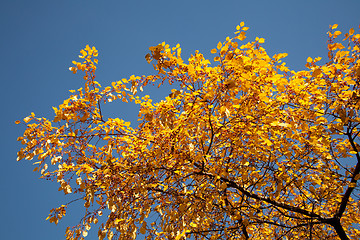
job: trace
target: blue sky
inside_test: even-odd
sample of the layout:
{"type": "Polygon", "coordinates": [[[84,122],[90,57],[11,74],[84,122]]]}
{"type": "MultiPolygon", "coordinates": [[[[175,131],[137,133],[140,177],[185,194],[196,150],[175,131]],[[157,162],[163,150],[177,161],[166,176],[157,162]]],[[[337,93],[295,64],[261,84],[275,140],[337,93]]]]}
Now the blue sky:
{"type": "MultiPolygon", "coordinates": [[[[357,29],[360,23],[360,0],[274,1],[227,1],[197,0],[167,1],[75,0],[48,1],[30,0],[2,0],[0,10],[0,53],[1,83],[3,91],[0,96],[2,105],[1,129],[0,144],[3,163],[0,176],[1,195],[0,200],[0,239],[14,239],[59,240],[64,239],[65,226],[77,224],[81,217],[81,207],[75,205],[69,208],[70,212],[58,226],[45,221],[50,209],[70,200],[71,196],[64,196],[62,192],[58,192],[56,183],[40,180],[38,173],[32,172],[32,163],[27,161],[16,162],[16,152],[22,147],[15,139],[22,134],[24,127],[14,124],[15,120],[21,119],[33,112],[38,116],[53,117],[52,106],[56,106],[69,96],[68,90],[81,88],[83,82],[80,75],[73,75],[68,69],[86,43],[99,49],[98,81],[104,86],[133,74],[138,75],[154,73],[152,66],[146,63],[144,56],[148,53],[148,47],[164,41],[173,46],[180,42],[183,52],[183,58],[187,59],[196,49],[210,57],[210,50],[215,47],[218,41],[223,41],[228,36],[232,37],[236,27],[242,20],[250,29],[246,40],[254,40],[256,36],[266,38],[264,46],[272,57],[275,53],[285,52],[290,55],[285,59],[288,66],[296,70],[303,69],[307,58],[320,56],[326,59],[326,33],[330,24],[339,23],[339,29],[345,32],[352,27],[357,29]]],[[[108,104],[106,110],[108,115],[133,120],[137,115],[135,110],[124,105],[108,104]]],[[[146,92],[158,99],[169,94],[169,89],[152,89],[146,92]]],[[[93,230],[86,239],[96,239],[97,229],[93,230]]]]}

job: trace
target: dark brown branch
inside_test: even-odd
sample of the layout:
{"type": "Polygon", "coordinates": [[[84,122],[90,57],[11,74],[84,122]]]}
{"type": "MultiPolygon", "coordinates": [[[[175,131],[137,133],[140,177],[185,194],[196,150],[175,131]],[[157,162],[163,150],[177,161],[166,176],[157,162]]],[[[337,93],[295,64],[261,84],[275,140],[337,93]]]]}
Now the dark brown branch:
{"type": "Polygon", "coordinates": [[[356,151],[357,164],[351,178],[350,184],[345,192],[336,215],[339,219],[341,218],[346,208],[349,201],[349,199],[356,185],[357,181],[355,178],[360,172],[360,157],[359,152],[358,152],[353,138],[352,137],[350,132],[348,131],[347,133],[348,139],[354,151],[356,151]]]}
{"type": "MultiPolygon", "coordinates": [[[[262,201],[287,210],[294,212],[299,213],[306,216],[320,220],[326,220],[326,218],[324,218],[317,214],[300,208],[283,203],[272,200],[269,198],[260,196],[256,194],[250,192],[246,190],[233,181],[230,180],[222,177],[220,177],[220,180],[227,183],[228,187],[230,187],[238,190],[245,195],[251,198],[262,201]]],[[[212,174],[204,172],[200,172],[196,174],[198,174],[205,175],[210,177],[215,178],[212,174]]]]}
{"type": "Polygon", "coordinates": [[[349,240],[348,236],[347,235],[340,222],[340,218],[338,217],[334,217],[330,219],[327,219],[325,222],[332,226],[335,230],[337,234],[341,240],[349,240]]]}

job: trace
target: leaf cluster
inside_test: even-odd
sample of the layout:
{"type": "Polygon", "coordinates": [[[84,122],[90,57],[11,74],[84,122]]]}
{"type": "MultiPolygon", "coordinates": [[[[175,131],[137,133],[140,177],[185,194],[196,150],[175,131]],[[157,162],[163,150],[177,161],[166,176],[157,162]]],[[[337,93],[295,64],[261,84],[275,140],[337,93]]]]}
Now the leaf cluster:
{"type": "MultiPolygon", "coordinates": [[[[114,82],[104,89],[96,80],[97,49],[88,46],[79,53],[83,62],[73,62],[72,72],[84,71],[84,87],[77,90],[56,109],[54,119],[38,118],[33,113],[23,120],[27,130],[18,139],[25,147],[18,152],[18,160],[38,158],[35,170],[41,173],[42,178],[57,181],[64,194],[75,194],[84,205],[85,213],[78,226],[67,229],[66,239],[84,239],[93,225],[99,225],[98,239],[135,239],[139,233],[147,239],[283,239],[359,239],[360,231],[356,226],[360,221],[359,189],[360,167],[359,143],[360,103],[360,36],[352,28],[341,43],[337,41],[341,34],[336,25],[330,26],[327,63],[320,65],[320,57],[307,59],[306,70],[296,72],[289,69],[283,60],[288,54],[280,53],[270,57],[262,46],[264,38],[242,44],[248,29],[242,22],[236,29],[235,36],[217,44],[211,52],[215,56],[212,63],[197,51],[185,62],[181,57],[181,49],[179,44],[172,48],[164,43],[149,48],[150,52],[145,57],[148,62],[152,62],[156,73],[148,76],[134,76],[114,82]],[[103,104],[118,100],[139,105],[139,124],[135,127],[120,118],[105,118],[100,108],[103,104]],[[160,86],[166,82],[180,86],[162,101],[154,103],[148,94],[140,97],[137,93],[151,83],[160,86]],[[105,221],[99,221],[104,213],[105,221]]],[[[48,219],[56,224],[65,214],[68,203],[52,210],[48,219]]]]}

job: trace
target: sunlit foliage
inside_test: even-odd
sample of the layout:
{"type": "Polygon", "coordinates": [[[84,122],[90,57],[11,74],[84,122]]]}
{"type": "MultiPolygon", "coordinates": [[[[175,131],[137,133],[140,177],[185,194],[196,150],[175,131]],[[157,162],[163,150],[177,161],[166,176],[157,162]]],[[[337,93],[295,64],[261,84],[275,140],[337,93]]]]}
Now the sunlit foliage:
{"type": "MultiPolygon", "coordinates": [[[[287,53],[280,53],[270,57],[262,46],[265,40],[261,38],[243,44],[248,29],[242,22],[236,29],[235,36],[217,44],[211,51],[214,57],[213,64],[197,51],[185,62],[181,57],[181,49],[179,44],[172,48],[164,43],[150,48],[145,60],[154,64],[155,75],[132,77],[114,82],[110,86],[102,88],[96,80],[97,49],[87,46],[81,51],[80,62],[73,61],[72,73],[83,72],[84,86],[76,91],[58,107],[54,108],[55,116],[52,120],[36,117],[33,113],[22,121],[26,127],[24,134],[17,139],[25,146],[18,153],[18,160],[37,158],[35,171],[39,171],[43,179],[56,180],[65,194],[74,194],[83,204],[85,212],[78,225],[67,229],[65,239],[83,239],[94,225],[98,230],[99,239],[134,239],[140,235],[149,239],[359,239],[360,205],[359,197],[360,159],[359,151],[360,97],[360,36],[352,28],[340,42],[336,24],[331,26],[328,35],[328,59],[319,65],[321,57],[307,59],[306,70],[292,72],[283,61],[287,53]],[[102,112],[103,103],[121,101],[139,106],[138,124],[131,124],[120,118],[105,118],[102,112]],[[155,84],[162,89],[164,82],[176,87],[164,100],[154,103],[149,95],[137,94],[138,90],[143,91],[148,84],[155,84]]],[[[69,203],[52,210],[47,220],[57,223],[66,213],[69,203]]]]}

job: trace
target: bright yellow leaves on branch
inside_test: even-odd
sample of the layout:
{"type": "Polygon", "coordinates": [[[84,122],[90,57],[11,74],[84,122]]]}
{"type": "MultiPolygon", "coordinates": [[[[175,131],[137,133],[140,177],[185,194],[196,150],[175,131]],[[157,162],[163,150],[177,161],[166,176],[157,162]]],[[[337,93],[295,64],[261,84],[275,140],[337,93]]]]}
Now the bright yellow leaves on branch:
{"type": "MultiPolygon", "coordinates": [[[[96,67],[94,64],[97,64],[99,59],[93,58],[98,56],[98,52],[95,47],[90,48],[88,44],[85,49],[83,49],[79,52],[82,54],[78,57],[85,60],[82,63],[74,61],[72,62],[75,66],[76,67],[71,67],[68,69],[74,73],[74,74],[77,73],[78,70],[89,72],[91,74],[95,73],[96,67]]],[[[89,77],[87,73],[84,78],[86,81],[88,77],[89,77]]]]}
{"type": "MultiPolygon", "coordinates": [[[[152,239],[359,239],[360,205],[359,199],[360,159],[359,125],[360,121],[360,36],[352,29],[344,35],[344,41],[336,41],[342,34],[335,25],[330,26],[328,48],[329,62],[320,65],[321,57],[308,58],[302,71],[291,71],[283,61],[287,54],[280,53],[270,57],[262,46],[265,40],[261,37],[245,44],[247,27],[240,22],[233,37],[217,43],[211,51],[215,64],[196,51],[187,61],[182,60],[180,44],[172,47],[164,43],[149,48],[150,52],[145,57],[148,62],[152,62],[156,73],[148,76],[135,76],[117,81],[104,88],[95,80],[97,50],[88,46],[80,52],[80,62],[74,61],[70,70],[74,73],[83,70],[85,83],[58,107],[54,107],[55,119],[37,118],[34,113],[22,120],[26,127],[23,135],[17,139],[25,146],[18,153],[18,160],[37,158],[34,170],[40,172],[42,178],[56,180],[64,194],[75,194],[86,210],[78,225],[66,230],[66,239],[84,239],[93,225],[98,227],[98,239],[136,239],[139,234],[152,239]],[[104,118],[102,105],[116,100],[138,104],[140,108],[137,127],[119,118],[104,118]],[[148,83],[160,86],[165,82],[178,86],[162,101],[154,103],[150,97],[141,93],[148,83]]],[[[47,220],[57,223],[66,213],[68,203],[52,210],[47,220]]]]}

